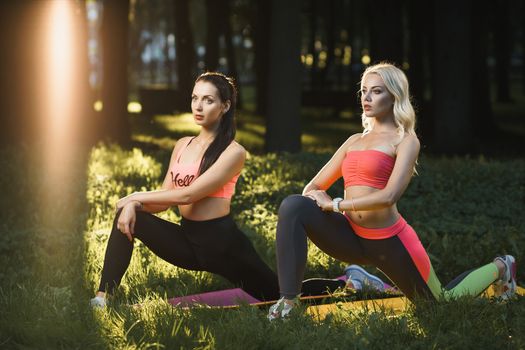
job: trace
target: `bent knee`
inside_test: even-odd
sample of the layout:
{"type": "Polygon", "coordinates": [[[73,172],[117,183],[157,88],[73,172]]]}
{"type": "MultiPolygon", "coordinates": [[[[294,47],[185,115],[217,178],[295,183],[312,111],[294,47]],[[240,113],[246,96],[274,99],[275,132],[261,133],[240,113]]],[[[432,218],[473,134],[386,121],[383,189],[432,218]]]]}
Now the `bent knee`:
{"type": "Polygon", "coordinates": [[[310,198],[297,194],[295,194],[287,197],[282,201],[279,210],[279,217],[286,216],[294,215],[295,216],[306,213],[310,210],[318,208],[314,201],[310,198]]]}
{"type": "Polygon", "coordinates": [[[122,208],[120,208],[120,210],[119,208],[115,214],[113,221],[114,226],[117,223],[122,211],[122,208]]]}
{"type": "Polygon", "coordinates": [[[142,222],[151,220],[155,220],[156,216],[155,218],[154,215],[148,212],[142,211],[136,211],[136,221],[141,220],[142,222]]]}

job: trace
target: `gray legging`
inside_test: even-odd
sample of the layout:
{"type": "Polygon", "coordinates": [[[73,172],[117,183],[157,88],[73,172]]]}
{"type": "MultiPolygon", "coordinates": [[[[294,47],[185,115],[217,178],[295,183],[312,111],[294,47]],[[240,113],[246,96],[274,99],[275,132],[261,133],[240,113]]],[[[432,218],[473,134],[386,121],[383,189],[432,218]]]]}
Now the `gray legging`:
{"type": "Polygon", "coordinates": [[[332,212],[323,212],[312,199],[298,195],[293,195],[286,198],[282,203],[279,210],[279,219],[277,227],[277,257],[280,294],[287,298],[292,298],[299,294],[307,256],[307,236],[311,239],[320,249],[335,258],[349,263],[374,265],[383,271],[409,299],[414,300],[416,296],[428,299],[454,298],[463,295],[478,295],[497,279],[498,271],[495,263],[490,263],[463,273],[443,288],[436,276],[426,252],[414,230],[405,221],[400,231],[394,232],[396,224],[385,230],[392,230],[393,236],[383,239],[367,239],[357,235],[344,215],[332,212]]]}

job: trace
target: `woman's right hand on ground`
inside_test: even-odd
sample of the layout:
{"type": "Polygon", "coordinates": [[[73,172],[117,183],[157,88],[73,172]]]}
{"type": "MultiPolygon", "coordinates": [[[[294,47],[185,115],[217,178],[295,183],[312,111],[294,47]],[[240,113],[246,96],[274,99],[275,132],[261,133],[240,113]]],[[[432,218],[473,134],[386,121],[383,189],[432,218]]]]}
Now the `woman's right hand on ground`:
{"type": "Polygon", "coordinates": [[[123,207],[121,211],[117,222],[117,226],[118,230],[122,232],[126,236],[131,243],[133,241],[134,227],[136,220],[136,214],[135,205],[132,201],[123,207]]]}

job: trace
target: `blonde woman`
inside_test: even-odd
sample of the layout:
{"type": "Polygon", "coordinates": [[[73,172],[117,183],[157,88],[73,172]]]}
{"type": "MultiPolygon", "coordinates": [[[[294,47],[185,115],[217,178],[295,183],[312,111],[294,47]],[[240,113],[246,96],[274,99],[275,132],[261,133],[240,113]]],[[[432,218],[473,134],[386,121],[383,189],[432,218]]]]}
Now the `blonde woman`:
{"type": "Polygon", "coordinates": [[[432,299],[447,299],[464,295],[478,295],[493,283],[497,295],[504,299],[514,295],[516,288],[516,261],[511,255],[499,256],[490,263],[462,274],[445,287],[441,285],[433,269],[429,258],[416,233],[398,212],[396,204],[406,189],[413,175],[420,148],[420,144],[415,132],[415,113],[411,104],[407,79],[402,70],[389,63],[381,63],[367,68],[362,76],[360,93],[361,97],[363,132],[350,136],[320,171],[305,187],[302,195],[293,195],[286,198],[280,206],[276,237],[278,274],[281,299],[270,308],[269,319],[282,318],[289,314],[300,291],[307,253],[307,237],[323,251],[340,260],[355,264],[374,265],[384,272],[411,301],[417,297],[432,299]],[[345,198],[331,198],[325,191],[340,177],[344,178],[345,198]]]}

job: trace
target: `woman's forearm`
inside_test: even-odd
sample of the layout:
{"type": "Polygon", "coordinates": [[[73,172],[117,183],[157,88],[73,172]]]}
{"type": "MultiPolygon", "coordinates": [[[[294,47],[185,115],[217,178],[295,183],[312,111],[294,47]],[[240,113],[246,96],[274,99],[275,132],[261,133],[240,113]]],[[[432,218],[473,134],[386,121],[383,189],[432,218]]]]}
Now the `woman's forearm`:
{"type": "Polygon", "coordinates": [[[147,204],[146,204],[143,204],[141,209],[139,210],[153,214],[161,212],[166,210],[171,207],[168,205],[147,204]]]}
{"type": "Polygon", "coordinates": [[[396,202],[394,196],[390,195],[388,191],[378,191],[373,193],[358,197],[348,197],[339,203],[340,210],[351,211],[362,211],[382,209],[388,207],[392,206],[396,202]]]}
{"type": "Polygon", "coordinates": [[[136,210],[144,210],[150,212],[157,212],[165,210],[169,207],[176,205],[188,204],[191,203],[192,198],[186,188],[182,189],[176,189],[141,192],[137,192],[129,195],[119,200],[116,205],[117,209],[123,208],[126,205],[131,202],[135,202],[141,205],[139,207],[135,207],[136,210]]]}
{"type": "Polygon", "coordinates": [[[130,199],[135,200],[141,202],[145,206],[153,205],[157,207],[164,207],[166,208],[171,206],[178,205],[190,204],[191,199],[189,195],[189,191],[186,191],[186,189],[170,189],[168,190],[161,190],[145,192],[140,192],[132,194],[130,199]]]}
{"type": "Polygon", "coordinates": [[[302,194],[304,195],[309,192],[315,190],[319,190],[320,188],[315,183],[311,182],[304,187],[302,194]]]}

